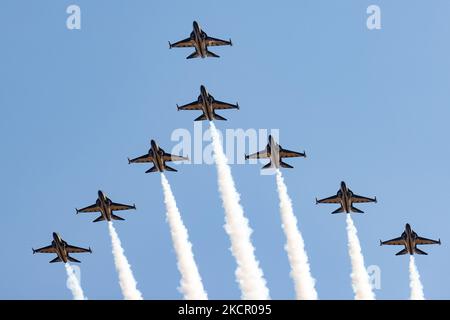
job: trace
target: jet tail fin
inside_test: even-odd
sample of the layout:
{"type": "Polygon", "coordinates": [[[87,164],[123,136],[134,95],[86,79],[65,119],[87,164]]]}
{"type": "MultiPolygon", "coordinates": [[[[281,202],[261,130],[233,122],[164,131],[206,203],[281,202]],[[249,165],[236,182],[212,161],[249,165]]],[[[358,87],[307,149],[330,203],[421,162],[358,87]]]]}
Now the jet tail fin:
{"type": "Polygon", "coordinates": [[[218,120],[227,121],[227,119],[215,113],[214,112],[214,116],[213,114],[215,120],[218,120]]]}
{"type": "Polygon", "coordinates": [[[359,213],[363,213],[365,212],[353,206],[351,208],[352,213],[353,212],[359,213]]]}
{"type": "Polygon", "coordinates": [[[427,253],[421,250],[416,247],[414,249],[414,253],[422,255],[427,255],[427,253]]]}
{"type": "Polygon", "coordinates": [[[335,214],[344,212],[344,210],[342,206],[341,207],[332,212],[332,214],[335,214]]]}
{"type": "Polygon", "coordinates": [[[157,170],[157,169],[154,165],[153,167],[146,171],[144,172],[147,173],[156,172],[157,170]]]}
{"type": "Polygon", "coordinates": [[[58,257],[57,257],[52,260],[48,262],[50,263],[54,263],[63,261],[58,257]]]}
{"type": "Polygon", "coordinates": [[[111,219],[114,220],[121,220],[121,221],[125,220],[125,219],[113,214],[111,214],[111,219]]]}
{"type": "Polygon", "coordinates": [[[202,114],[202,115],[198,117],[195,119],[193,120],[196,121],[202,121],[207,120],[207,118],[205,114],[202,114]]]}
{"type": "Polygon", "coordinates": [[[103,215],[99,217],[92,222],[95,222],[104,221],[105,219],[103,216],[103,215]]]}
{"type": "Polygon", "coordinates": [[[284,168],[292,168],[294,167],[282,161],[280,161],[280,166],[284,168]]]}
{"type": "Polygon", "coordinates": [[[220,56],[208,50],[207,51],[206,53],[207,57],[212,57],[219,58],[220,56]]]}
{"type": "Polygon", "coordinates": [[[167,171],[177,172],[178,170],[175,169],[167,165],[166,164],[164,169],[167,171]]]}
{"type": "Polygon", "coordinates": [[[76,263],[80,263],[82,262],[70,256],[67,256],[68,261],[76,263]]]}
{"type": "Polygon", "coordinates": [[[190,59],[199,57],[200,56],[198,52],[196,51],[194,52],[188,56],[187,55],[186,59],[190,59]]]}
{"type": "Polygon", "coordinates": [[[404,255],[408,253],[408,251],[406,248],[402,250],[395,254],[398,256],[399,255],[404,255]]]}

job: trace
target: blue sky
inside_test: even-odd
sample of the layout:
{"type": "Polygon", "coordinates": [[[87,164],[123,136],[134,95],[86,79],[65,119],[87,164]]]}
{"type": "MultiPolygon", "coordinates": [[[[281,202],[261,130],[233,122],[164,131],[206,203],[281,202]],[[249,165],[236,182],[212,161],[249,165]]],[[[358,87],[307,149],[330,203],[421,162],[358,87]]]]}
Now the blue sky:
{"type": "MultiPolygon", "coordinates": [[[[0,78],[0,138],[2,150],[0,161],[2,220],[0,224],[1,258],[0,299],[70,299],[63,264],[49,264],[50,255],[32,255],[31,248],[49,244],[52,231],[58,231],[71,244],[93,247],[93,255],[80,255],[83,288],[90,299],[121,299],[106,223],[91,223],[95,216],[75,214],[75,209],[95,202],[97,189],[103,189],[115,202],[136,203],[138,210],[121,214],[126,220],[115,224],[141,291],[146,299],[179,299],[179,276],[168,228],[159,176],[144,174],[146,166],[128,166],[126,158],[144,154],[152,137],[168,151],[176,143],[169,139],[174,129],[185,128],[192,131],[195,112],[176,113],[175,105],[195,100],[203,83],[217,99],[239,103],[242,110],[221,112],[230,121],[217,124],[220,129],[232,128],[279,129],[282,147],[307,152],[309,158],[289,160],[296,169],[283,171],[306,244],[320,299],[353,299],[344,215],[329,215],[334,206],[316,206],[313,198],[334,195],[342,179],[358,194],[378,197],[378,204],[359,206],[367,213],[354,216],[367,265],[378,265],[381,269],[381,290],[375,290],[379,299],[403,299],[409,297],[408,256],[393,256],[401,248],[379,247],[378,240],[398,237],[408,221],[421,236],[442,239],[443,246],[423,247],[431,255],[416,257],[427,299],[450,298],[448,271],[450,267],[447,232],[450,221],[446,200],[450,191],[450,153],[448,147],[450,107],[449,1],[435,0],[431,6],[421,1],[286,1],[282,5],[259,1],[101,1],[0,1],[1,61],[0,78]],[[185,60],[190,49],[168,49],[167,42],[187,38],[195,19],[211,37],[233,38],[234,47],[215,48],[221,59],[185,60]],[[366,9],[371,3],[381,6],[383,30],[369,31],[366,27],[366,9]],[[66,30],[66,7],[75,2],[82,9],[82,30],[66,30]]],[[[214,299],[239,299],[240,293],[234,277],[235,262],[229,250],[229,240],[223,228],[224,215],[217,187],[215,166],[207,165],[178,165],[179,173],[167,174],[194,247],[194,253],[209,296],[214,299]]],[[[257,165],[232,165],[232,171],[247,216],[254,231],[252,238],[273,299],[291,299],[295,297],[281,228],[274,176],[261,176],[257,165]]]]}

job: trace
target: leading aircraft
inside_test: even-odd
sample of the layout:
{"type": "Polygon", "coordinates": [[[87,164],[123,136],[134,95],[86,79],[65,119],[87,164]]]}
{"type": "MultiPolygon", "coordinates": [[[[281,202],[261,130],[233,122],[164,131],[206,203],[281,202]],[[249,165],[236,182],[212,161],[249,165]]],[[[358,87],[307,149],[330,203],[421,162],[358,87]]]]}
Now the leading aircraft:
{"type": "Polygon", "coordinates": [[[427,255],[427,253],[417,248],[417,245],[436,244],[441,244],[440,239],[436,241],[436,240],[429,239],[418,236],[417,233],[412,230],[411,226],[407,223],[405,227],[405,230],[400,237],[386,241],[380,241],[380,246],[385,245],[403,245],[404,249],[395,254],[398,255],[403,255],[409,253],[410,255],[417,254],[423,255],[427,255]]]}
{"type": "Polygon", "coordinates": [[[163,172],[164,170],[177,172],[177,170],[171,167],[166,164],[167,161],[180,161],[189,160],[189,158],[181,156],[174,155],[167,153],[161,148],[158,145],[155,140],[151,140],[151,147],[148,152],[148,153],[142,156],[138,157],[134,159],[128,159],[129,164],[134,163],[148,163],[152,162],[154,166],[144,173],[157,172],[163,172]]]}
{"type": "Polygon", "coordinates": [[[333,203],[340,204],[339,208],[332,212],[332,214],[341,213],[343,212],[348,213],[355,212],[360,213],[365,212],[353,206],[354,203],[360,203],[377,202],[377,198],[370,198],[354,194],[346,185],[342,180],[341,185],[339,190],[335,196],[333,196],[319,200],[318,201],[316,197],[316,204],[323,203],[333,203]]]}
{"type": "Polygon", "coordinates": [[[33,254],[38,253],[54,253],[58,256],[49,262],[51,263],[62,262],[67,263],[68,261],[73,262],[80,263],[80,261],[70,256],[69,253],[83,253],[87,252],[92,253],[91,247],[87,249],[70,245],[65,241],[61,238],[59,234],[53,231],[53,239],[51,245],[37,249],[33,249],[33,254]]]}
{"type": "Polygon", "coordinates": [[[232,46],[232,42],[231,39],[228,41],[210,37],[201,29],[198,23],[195,20],[193,23],[193,30],[188,38],[185,39],[172,44],[169,41],[169,48],[188,47],[194,47],[196,51],[189,55],[186,59],[190,59],[199,57],[203,58],[208,57],[214,57],[218,58],[218,55],[208,50],[208,46],[221,46],[228,45],[232,46]]]}
{"type": "Polygon", "coordinates": [[[116,220],[126,220],[112,213],[114,211],[136,209],[136,205],[129,205],[112,202],[100,189],[98,192],[98,198],[94,204],[81,209],[76,209],[76,213],[83,213],[100,212],[101,216],[94,220],[93,222],[97,222],[107,220],[107,221],[116,220]]]}
{"type": "Polygon", "coordinates": [[[305,151],[302,153],[288,150],[281,147],[270,134],[268,138],[268,143],[265,149],[259,152],[249,155],[245,155],[245,160],[252,159],[257,159],[266,158],[270,159],[269,163],[263,166],[262,169],[266,169],[275,167],[276,168],[282,167],[285,168],[292,168],[294,167],[282,161],[282,158],[297,157],[306,157],[305,151]]]}
{"type": "Polygon", "coordinates": [[[215,113],[215,110],[224,109],[239,109],[238,103],[232,104],[216,100],[213,96],[209,94],[205,87],[206,86],[201,85],[200,90],[200,94],[197,100],[191,103],[181,106],[177,106],[177,111],[184,110],[200,110],[204,113],[193,121],[200,121],[207,120],[211,121],[216,120],[228,120],[223,117],[215,113]]]}

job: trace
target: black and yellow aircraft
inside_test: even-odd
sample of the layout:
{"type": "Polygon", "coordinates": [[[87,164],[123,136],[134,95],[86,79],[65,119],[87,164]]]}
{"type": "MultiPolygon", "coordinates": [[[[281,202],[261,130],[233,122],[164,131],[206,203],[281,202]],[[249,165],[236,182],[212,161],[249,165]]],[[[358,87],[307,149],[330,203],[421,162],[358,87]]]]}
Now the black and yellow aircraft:
{"type": "Polygon", "coordinates": [[[101,216],[94,220],[93,222],[97,222],[107,220],[107,221],[116,220],[126,220],[114,214],[113,215],[113,211],[125,210],[136,209],[135,205],[129,205],[112,202],[100,189],[98,192],[98,198],[94,204],[81,209],[76,209],[76,213],[87,213],[100,212],[101,216]]]}
{"type": "Polygon", "coordinates": [[[33,249],[33,254],[38,253],[52,253],[57,254],[57,257],[50,261],[50,263],[61,262],[67,263],[68,261],[73,262],[80,263],[80,261],[70,256],[69,253],[85,253],[87,252],[92,253],[91,247],[87,249],[70,245],[61,238],[60,235],[53,231],[53,239],[51,245],[37,249],[33,249]]]}
{"type": "Polygon", "coordinates": [[[269,163],[263,166],[262,169],[277,168],[283,167],[284,168],[292,168],[294,167],[282,161],[282,158],[299,157],[306,157],[305,151],[302,153],[288,150],[281,147],[274,139],[270,134],[268,138],[268,143],[265,149],[259,152],[249,155],[245,155],[245,159],[264,159],[266,158],[270,160],[269,163]]]}
{"type": "Polygon", "coordinates": [[[353,206],[354,203],[360,203],[377,202],[377,198],[370,198],[356,195],[346,186],[345,182],[341,181],[341,186],[339,190],[335,196],[333,196],[319,200],[316,199],[316,204],[323,203],[331,203],[340,204],[340,208],[339,208],[332,212],[332,214],[341,213],[343,212],[348,213],[355,212],[360,213],[365,212],[353,206]]]}
{"type": "Polygon", "coordinates": [[[189,158],[181,156],[174,155],[167,153],[161,148],[158,145],[155,140],[151,140],[151,147],[148,152],[148,153],[142,156],[138,157],[134,159],[128,159],[129,164],[134,163],[153,163],[154,166],[144,173],[157,172],[163,172],[164,170],[177,172],[177,170],[171,167],[166,164],[167,161],[180,161],[189,160],[189,158]]]}
{"type": "Polygon", "coordinates": [[[380,241],[380,246],[385,245],[403,245],[404,249],[395,254],[398,255],[403,255],[409,253],[410,255],[417,254],[423,255],[427,255],[427,253],[417,248],[417,245],[438,244],[440,245],[441,243],[440,239],[436,241],[436,240],[429,239],[418,236],[416,232],[414,232],[409,224],[406,223],[405,230],[400,237],[386,241],[380,241]]]}
{"type": "Polygon", "coordinates": [[[208,46],[217,46],[232,45],[231,39],[228,41],[210,37],[201,29],[198,23],[195,20],[193,23],[193,30],[188,38],[185,39],[172,44],[169,41],[169,48],[190,47],[194,47],[196,52],[194,52],[186,58],[189,59],[200,57],[202,58],[209,57],[214,57],[218,58],[218,55],[208,50],[208,46]]]}
{"type": "Polygon", "coordinates": [[[204,113],[193,121],[200,121],[207,120],[211,121],[216,120],[228,120],[223,117],[215,113],[215,110],[228,109],[239,109],[238,103],[232,104],[216,100],[213,96],[209,94],[205,87],[201,84],[200,90],[200,94],[197,100],[191,103],[181,106],[177,106],[178,111],[183,110],[200,110],[204,113]]]}

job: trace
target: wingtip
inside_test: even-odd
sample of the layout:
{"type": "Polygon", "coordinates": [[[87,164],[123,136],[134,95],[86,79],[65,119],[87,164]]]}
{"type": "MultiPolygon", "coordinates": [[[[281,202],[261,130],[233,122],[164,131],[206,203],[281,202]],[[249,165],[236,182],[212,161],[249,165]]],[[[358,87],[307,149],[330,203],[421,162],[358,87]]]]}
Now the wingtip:
{"type": "Polygon", "coordinates": [[[438,242],[439,245],[441,245],[441,239],[439,239],[438,242]]]}
{"type": "Polygon", "coordinates": [[[383,245],[381,240],[379,240],[379,245],[382,246],[383,245]]]}
{"type": "Polygon", "coordinates": [[[128,162],[128,164],[131,164],[131,159],[129,158],[127,158],[128,162]]]}
{"type": "Polygon", "coordinates": [[[240,109],[240,107],[238,102],[236,102],[236,106],[239,111],[240,109]]]}
{"type": "Polygon", "coordinates": [[[32,253],[35,254],[36,252],[36,251],[33,247],[32,249],[32,253]]]}
{"type": "Polygon", "coordinates": [[[133,204],[133,209],[136,210],[136,206],[137,205],[133,204]]]}
{"type": "Polygon", "coordinates": [[[177,111],[180,111],[180,108],[178,104],[176,104],[177,108],[177,111]]]}
{"type": "Polygon", "coordinates": [[[250,156],[246,155],[244,156],[245,160],[248,160],[250,158],[248,157],[250,156]]]}
{"type": "Polygon", "coordinates": [[[170,41],[168,41],[169,47],[169,49],[172,49],[172,45],[170,41]]]}
{"type": "Polygon", "coordinates": [[[93,254],[92,253],[92,250],[90,246],[89,248],[89,253],[93,254]]]}
{"type": "Polygon", "coordinates": [[[307,158],[307,155],[305,149],[303,152],[305,158],[307,158]]]}
{"type": "Polygon", "coordinates": [[[377,203],[377,197],[375,195],[374,200],[374,202],[377,203]]]}
{"type": "Polygon", "coordinates": [[[319,199],[315,198],[316,205],[319,204],[318,200],[319,199]]]}
{"type": "Polygon", "coordinates": [[[76,213],[77,215],[79,212],[80,211],[76,208],[75,207],[76,213]]]}
{"type": "Polygon", "coordinates": [[[232,42],[231,38],[229,39],[230,45],[231,46],[233,46],[233,42],[232,42]]]}

